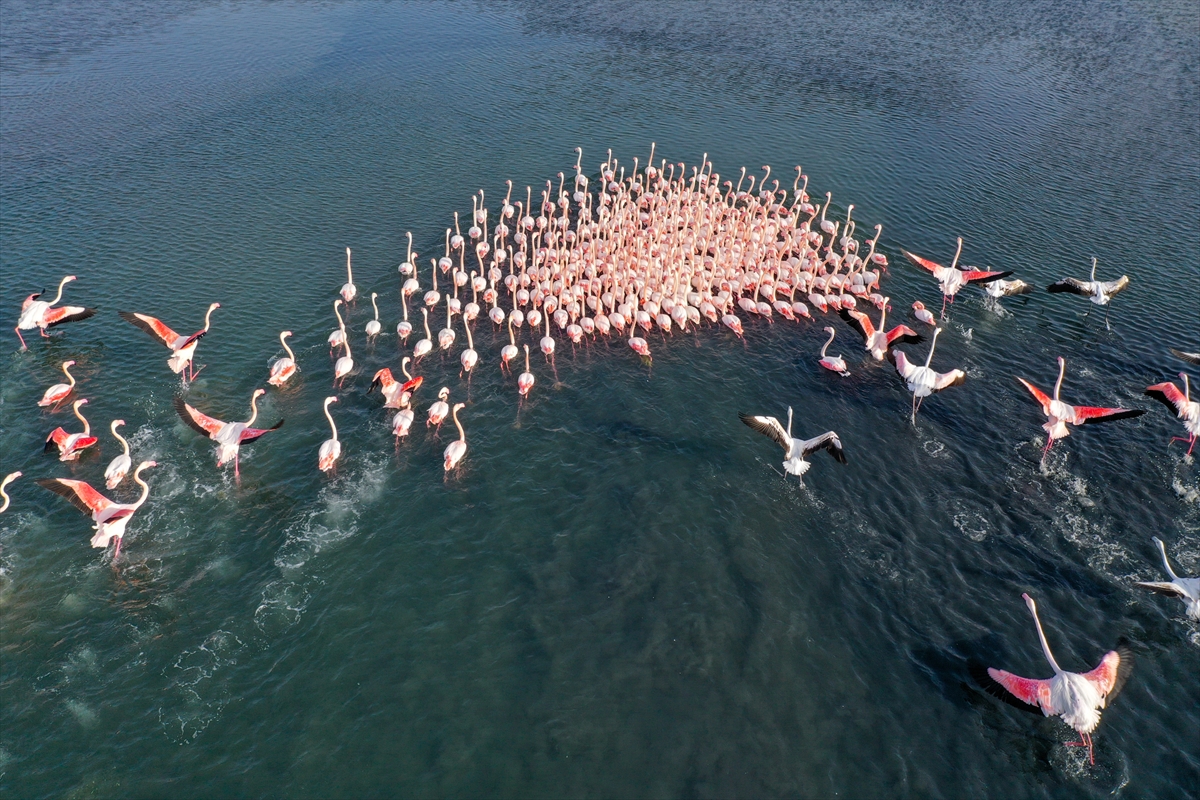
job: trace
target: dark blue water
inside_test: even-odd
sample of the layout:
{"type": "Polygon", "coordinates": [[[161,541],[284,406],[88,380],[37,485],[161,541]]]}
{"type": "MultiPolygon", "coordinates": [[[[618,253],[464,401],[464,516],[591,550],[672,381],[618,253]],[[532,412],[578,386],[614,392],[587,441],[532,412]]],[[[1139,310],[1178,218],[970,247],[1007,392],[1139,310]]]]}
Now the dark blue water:
{"type": "Polygon", "coordinates": [[[13,333],[0,364],[0,472],[25,471],[0,522],[0,786],[6,796],[504,796],[1187,797],[1200,785],[1200,632],[1177,603],[1130,587],[1162,576],[1151,535],[1163,538],[1183,572],[1200,572],[1200,492],[1195,461],[1167,439],[1183,429],[1141,391],[1183,369],[1166,347],[1200,350],[1200,33],[1196,4],[835,4],[411,3],[43,4],[12,1],[0,6],[0,300],[10,329],[23,296],[77,273],[66,299],[101,311],[20,353],[13,333]],[[397,448],[369,376],[398,363],[399,275],[407,230],[422,256],[423,283],[446,227],[482,187],[494,214],[507,180],[536,189],[573,166],[578,145],[593,176],[609,148],[627,165],[655,143],[661,157],[697,165],[705,152],[725,178],[770,163],[781,180],[803,164],[812,194],[882,230],[894,310],[939,300],[934,282],[902,261],[900,246],[947,262],[961,234],[967,263],[1007,270],[1038,286],[1089,270],[1133,278],[1105,321],[1084,299],[1041,292],[992,307],[972,288],[952,307],[934,365],[964,367],[968,381],[928,401],[912,426],[908,395],[889,366],[873,364],[835,320],[853,376],[842,381],[815,366],[824,324],[748,321],[744,345],[721,328],[653,340],[649,370],[618,340],[558,347],[559,386],[536,351],[537,386],[523,407],[496,362],[504,336],[476,327],[481,363],[468,388],[454,356],[426,358],[423,407],[443,384],[461,401],[470,449],[460,472],[446,480],[440,454],[453,434],[419,431],[397,448]],[[1138,654],[1132,680],[1103,718],[1092,768],[1062,723],[1020,713],[972,689],[966,665],[974,659],[1036,677],[1049,675],[1020,593],[1036,596],[1059,662],[1087,670],[1123,636],[1138,654]],[[243,451],[240,484],[175,416],[165,351],[115,313],[142,310],[189,330],[219,300],[188,401],[220,417],[239,418],[290,328],[302,372],[292,387],[266,395],[263,416],[286,426],[243,451]],[[89,522],[31,479],[70,476],[96,483],[118,447],[106,426],[124,417],[136,459],[155,458],[150,499],[131,525],[119,564],[87,545],[89,522]],[[366,345],[364,295],[349,316],[358,367],[335,407],[345,453],[334,477],[315,470],[332,370],[325,343],[349,245],[360,293],[379,292],[385,335],[366,345]],[[1068,360],[1066,399],[1149,409],[1141,419],[1079,429],[1040,463],[1042,417],[1014,376],[1051,386],[1060,354],[1068,360]],[[783,415],[793,405],[801,434],[838,430],[851,463],[818,458],[802,486],[779,475],[777,449],[739,423],[737,411],[783,415]],[[46,433],[67,419],[33,405],[70,357],[102,450],[66,465],[40,452],[46,433]]]}

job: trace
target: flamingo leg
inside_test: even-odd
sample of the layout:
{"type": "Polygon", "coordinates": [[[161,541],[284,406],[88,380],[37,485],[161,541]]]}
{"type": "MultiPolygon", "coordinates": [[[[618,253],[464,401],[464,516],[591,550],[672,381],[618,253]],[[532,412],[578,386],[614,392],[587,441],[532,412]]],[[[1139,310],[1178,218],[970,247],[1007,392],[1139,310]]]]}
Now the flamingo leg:
{"type": "Polygon", "coordinates": [[[237,453],[235,453],[235,479],[240,479],[239,462],[239,457],[237,453]]]}
{"type": "Polygon", "coordinates": [[[943,304],[942,309],[940,314],[940,318],[944,318],[947,302],[948,297],[945,294],[943,297],[943,304]]]}
{"type": "Polygon", "coordinates": [[[117,537],[113,559],[113,563],[115,564],[119,557],[121,546],[122,541],[122,537],[117,537]]]}
{"type": "Polygon", "coordinates": [[[1043,462],[1054,441],[1054,439],[1048,436],[1047,443],[1043,450],[1042,459],[1043,462]]]}
{"type": "Polygon", "coordinates": [[[1198,438],[1194,435],[1188,438],[1182,437],[1172,437],[1169,444],[1175,441],[1180,441],[1189,443],[1189,448],[1186,455],[1190,456],[1198,438]]]}
{"type": "Polygon", "coordinates": [[[25,340],[24,340],[19,328],[14,328],[14,330],[17,334],[21,342],[21,350],[24,351],[28,349],[25,340]]]}
{"type": "Polygon", "coordinates": [[[46,332],[45,328],[43,328],[39,327],[39,331],[42,338],[50,338],[46,332]]]}

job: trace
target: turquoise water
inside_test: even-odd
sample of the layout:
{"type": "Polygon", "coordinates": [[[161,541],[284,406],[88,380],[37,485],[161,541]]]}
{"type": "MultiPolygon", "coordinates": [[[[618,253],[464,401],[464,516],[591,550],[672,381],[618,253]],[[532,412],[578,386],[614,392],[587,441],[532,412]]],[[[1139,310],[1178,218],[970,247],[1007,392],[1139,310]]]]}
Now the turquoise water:
{"type": "Polygon", "coordinates": [[[1195,462],[1166,441],[1183,429],[1141,391],[1184,368],[1165,348],[1199,349],[1200,14],[1187,2],[1102,8],[1081,4],[617,4],[7,4],[0,6],[0,287],[9,330],[24,296],[76,273],[66,298],[101,312],[0,356],[0,472],[25,471],[0,522],[0,787],[6,796],[800,796],[1185,797],[1200,784],[1200,633],[1177,604],[1130,587],[1160,577],[1154,534],[1189,574],[1200,572],[1200,491],[1195,462]],[[454,356],[426,358],[420,413],[442,384],[461,400],[470,449],[460,472],[445,479],[440,454],[453,434],[418,431],[397,448],[369,376],[398,362],[399,274],[407,230],[413,233],[425,279],[446,227],[480,187],[494,210],[509,178],[523,191],[571,170],[578,145],[592,174],[610,149],[627,165],[655,142],[662,157],[697,165],[705,152],[725,177],[769,163],[781,179],[802,163],[813,194],[883,230],[893,308],[938,301],[935,284],[902,261],[900,246],[946,261],[961,234],[967,262],[1011,271],[1039,287],[1090,268],[1134,279],[1105,322],[1083,299],[1040,292],[991,309],[973,288],[952,307],[936,362],[966,368],[968,382],[928,401],[911,426],[908,395],[889,366],[868,363],[843,323],[833,321],[853,376],[839,380],[815,366],[824,324],[747,321],[744,344],[720,328],[654,340],[650,370],[619,340],[558,347],[557,376],[535,351],[537,386],[525,404],[496,366],[503,336],[477,325],[481,365],[467,387],[454,356]],[[1132,680],[1102,720],[1092,769],[1061,723],[1015,712],[970,687],[968,660],[1046,675],[1021,592],[1035,596],[1060,663],[1088,669],[1123,636],[1138,653],[1132,680]],[[115,314],[142,310],[188,331],[219,300],[188,401],[217,416],[240,417],[289,328],[302,372],[292,387],[265,396],[264,417],[285,427],[244,450],[240,483],[175,416],[164,349],[115,314]],[[31,479],[67,475],[96,483],[118,447],[106,426],[122,417],[137,458],[155,458],[150,499],[131,525],[119,564],[87,546],[88,520],[31,479]],[[365,295],[350,312],[357,369],[335,407],[344,454],[334,477],[315,470],[333,369],[325,343],[349,245],[360,294],[379,291],[385,335],[367,346],[365,295]],[[1042,418],[1013,376],[1051,385],[1059,354],[1068,359],[1067,398],[1149,409],[1141,419],[1080,429],[1040,463],[1042,418]],[[818,458],[802,486],[779,475],[776,448],[738,422],[737,411],[783,415],[791,404],[804,435],[837,429],[851,463],[818,458]],[[66,465],[40,452],[45,435],[66,418],[33,405],[71,357],[102,451],[66,465]]]}

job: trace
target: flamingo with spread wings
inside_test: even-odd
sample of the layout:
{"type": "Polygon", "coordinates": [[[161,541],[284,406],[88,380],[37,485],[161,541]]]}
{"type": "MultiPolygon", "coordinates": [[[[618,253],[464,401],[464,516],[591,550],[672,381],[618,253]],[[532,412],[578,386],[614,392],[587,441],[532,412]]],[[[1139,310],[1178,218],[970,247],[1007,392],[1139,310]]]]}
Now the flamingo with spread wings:
{"type": "Polygon", "coordinates": [[[1060,369],[1052,398],[1023,378],[1017,378],[1029,391],[1041,406],[1048,421],[1041,427],[1048,433],[1046,446],[1043,451],[1043,458],[1055,441],[1071,434],[1066,425],[1079,425],[1139,417],[1146,411],[1117,408],[1075,406],[1062,402],[1059,398],[1065,372],[1065,358],[1058,357],[1060,369]]]}
{"type": "Polygon", "coordinates": [[[210,329],[212,312],[222,306],[215,302],[208,307],[203,328],[188,336],[179,334],[157,318],[144,314],[123,311],[117,313],[121,318],[141,329],[171,350],[173,355],[168,359],[169,368],[177,374],[181,373],[184,369],[188,369],[188,380],[192,380],[198,372],[193,366],[192,361],[199,339],[206,335],[210,329]]]}
{"type": "Polygon", "coordinates": [[[947,301],[952,302],[954,297],[961,288],[970,283],[985,283],[1005,278],[1013,273],[1009,271],[988,271],[970,267],[963,269],[957,268],[958,259],[961,252],[963,240],[960,236],[957,240],[957,250],[951,266],[947,267],[914,254],[906,250],[901,251],[913,264],[930,272],[939,283],[944,298],[942,312],[944,316],[947,301]]]}
{"type": "Polygon", "coordinates": [[[1190,444],[1186,455],[1190,456],[1200,433],[1200,402],[1191,400],[1189,380],[1186,373],[1180,372],[1184,387],[1182,392],[1173,382],[1165,382],[1148,387],[1145,394],[1158,400],[1172,410],[1183,423],[1189,437],[1172,437],[1171,441],[1184,441],[1190,444]]]}
{"type": "Polygon", "coordinates": [[[284,424],[282,419],[270,428],[258,429],[250,427],[258,416],[257,399],[266,392],[260,388],[254,391],[251,401],[251,417],[245,422],[228,423],[204,414],[185,402],[181,396],[175,396],[174,407],[183,421],[197,432],[215,441],[218,445],[218,455],[217,466],[221,467],[231,460],[235,462],[235,477],[240,477],[238,458],[240,445],[252,442],[269,432],[279,429],[284,424]]]}
{"type": "Polygon", "coordinates": [[[21,342],[21,350],[26,350],[27,346],[20,331],[38,328],[42,337],[47,338],[46,329],[63,323],[87,319],[95,315],[97,309],[74,306],[55,307],[62,297],[65,284],[77,279],[75,275],[64,276],[59,285],[56,297],[48,302],[39,299],[45,291],[29,295],[23,302],[18,324],[14,329],[21,342]]]}
{"type": "Polygon", "coordinates": [[[889,349],[897,342],[914,344],[922,341],[922,337],[906,325],[898,325],[890,331],[884,332],[889,298],[885,297],[880,321],[877,329],[865,313],[842,308],[839,312],[840,316],[864,337],[865,348],[876,361],[883,361],[889,349]]]}
{"type": "Polygon", "coordinates": [[[76,460],[83,449],[96,445],[98,438],[90,434],[90,424],[83,416],[79,408],[88,403],[88,399],[79,399],[73,405],[73,410],[76,416],[84,424],[84,432],[69,435],[61,426],[57,428],[48,435],[43,452],[50,452],[52,448],[57,447],[59,451],[61,461],[76,460]]]}
{"type": "Polygon", "coordinates": [[[142,461],[134,472],[133,478],[143,489],[138,500],[130,504],[115,503],[102,495],[86,482],[64,478],[42,479],[35,481],[42,487],[64,497],[95,522],[95,533],[91,539],[91,546],[95,548],[106,548],[114,538],[116,543],[113,561],[117,561],[126,527],[133,515],[145,502],[149,493],[149,485],[139,477],[144,469],[157,466],[156,461],[142,461]]]}

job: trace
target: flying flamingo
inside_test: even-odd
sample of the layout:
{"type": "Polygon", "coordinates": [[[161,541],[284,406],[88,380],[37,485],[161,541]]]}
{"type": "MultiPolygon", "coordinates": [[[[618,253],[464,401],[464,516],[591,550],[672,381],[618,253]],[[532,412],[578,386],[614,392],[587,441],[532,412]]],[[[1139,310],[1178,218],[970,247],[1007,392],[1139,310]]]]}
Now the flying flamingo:
{"type": "Polygon", "coordinates": [[[61,383],[56,384],[47,389],[41,399],[37,404],[40,407],[44,407],[59,404],[73,393],[76,384],[76,380],[68,371],[70,367],[77,363],[73,360],[69,360],[62,363],[61,369],[70,382],[66,384],[61,383]]]}
{"type": "Polygon", "coordinates": [[[347,340],[347,330],[339,310],[339,308],[344,302],[340,299],[334,301],[333,306],[334,312],[338,322],[338,328],[331,333],[328,338],[328,342],[330,346],[330,355],[332,356],[334,349],[341,346],[347,340]]]}
{"type": "Polygon", "coordinates": [[[128,523],[134,514],[145,502],[149,493],[149,486],[140,476],[144,469],[157,466],[156,461],[143,461],[137,466],[132,479],[143,488],[138,500],[130,504],[114,503],[83,481],[59,478],[51,479],[40,479],[36,481],[42,487],[64,497],[95,522],[95,533],[90,541],[92,548],[107,548],[111,540],[116,539],[113,562],[119,558],[121,543],[128,523]]]}
{"type": "Polygon", "coordinates": [[[917,366],[910,363],[904,353],[899,350],[894,351],[896,369],[906,382],[909,390],[913,395],[912,420],[915,425],[915,415],[925,397],[953,386],[958,386],[965,382],[966,373],[959,369],[954,369],[946,373],[939,373],[932,369],[930,365],[936,346],[936,340],[942,329],[936,328],[934,334],[930,350],[924,366],[917,366]]]}
{"type": "Polygon", "coordinates": [[[535,377],[530,370],[529,361],[529,345],[523,345],[525,356],[525,371],[518,376],[518,390],[520,397],[525,398],[534,385],[535,377]]]}
{"type": "Polygon", "coordinates": [[[771,416],[755,416],[739,413],[739,419],[754,430],[767,436],[784,448],[786,456],[783,466],[787,473],[802,477],[812,465],[805,459],[814,452],[824,449],[840,463],[848,463],[840,441],[835,431],[830,431],[808,440],[796,439],[791,436],[793,410],[789,405],[788,412],[788,423],[786,431],[778,420],[771,416]]]}
{"type": "Polygon", "coordinates": [[[1175,412],[1178,418],[1183,421],[1185,429],[1189,434],[1188,438],[1172,437],[1171,441],[1184,441],[1190,444],[1186,455],[1190,456],[1200,433],[1200,402],[1190,400],[1189,380],[1187,374],[1182,372],[1178,374],[1183,380],[1184,387],[1182,392],[1171,382],[1165,382],[1148,387],[1144,393],[1158,400],[1175,412]]]}
{"type": "Polygon", "coordinates": [[[235,462],[235,477],[240,477],[238,456],[240,445],[252,442],[269,432],[279,429],[284,424],[282,419],[269,429],[256,429],[250,427],[257,418],[258,411],[256,403],[258,398],[266,392],[260,388],[254,391],[251,400],[251,417],[245,422],[227,423],[204,414],[188,404],[178,394],[174,399],[174,407],[181,418],[189,427],[218,444],[218,455],[217,466],[221,467],[231,460],[235,462]]]}
{"type": "Polygon", "coordinates": [[[444,470],[448,472],[456,467],[466,453],[467,447],[464,430],[458,418],[458,411],[466,406],[463,402],[454,405],[452,413],[454,422],[459,432],[459,439],[450,443],[444,451],[444,470]]]}
{"type": "Polygon", "coordinates": [[[916,344],[922,340],[916,332],[904,325],[895,326],[891,331],[884,332],[887,310],[887,301],[891,298],[885,298],[878,331],[865,313],[843,309],[839,312],[843,319],[853,327],[864,337],[865,348],[876,361],[883,361],[887,352],[897,341],[916,344]]]}
{"type": "Polygon", "coordinates": [[[988,692],[1007,701],[1006,693],[1027,705],[1040,708],[1044,716],[1059,716],[1082,737],[1079,742],[1071,742],[1066,746],[1084,746],[1088,748],[1090,763],[1095,764],[1091,734],[1099,724],[1102,710],[1115,698],[1130,674],[1133,664],[1132,651],[1121,645],[1105,654],[1097,667],[1086,673],[1075,673],[1062,670],[1053,657],[1039,619],[1034,600],[1026,593],[1023,598],[1034,618],[1043,652],[1055,674],[1050,679],[1028,679],[999,669],[987,668],[985,677],[981,671],[977,676],[988,692]]]}
{"type": "Polygon", "coordinates": [[[369,340],[379,335],[382,328],[379,318],[379,313],[376,299],[379,294],[372,292],[371,297],[372,304],[374,311],[374,318],[367,323],[365,327],[365,332],[369,340]]]}
{"type": "Polygon", "coordinates": [[[1136,586],[1150,590],[1160,594],[1178,597],[1185,605],[1188,616],[1196,621],[1200,621],[1200,577],[1182,578],[1175,573],[1169,562],[1163,541],[1154,536],[1153,541],[1157,544],[1161,552],[1165,569],[1172,580],[1168,582],[1135,582],[1136,586]]]}
{"type": "Polygon", "coordinates": [[[823,329],[829,333],[829,338],[820,351],[820,356],[819,365],[826,369],[837,373],[843,377],[849,376],[849,372],[845,361],[841,355],[835,356],[830,356],[826,355],[826,351],[834,339],[836,334],[833,328],[828,326],[823,329]]]}
{"type": "MultiPolygon", "coordinates": [[[[1072,293],[1088,297],[1096,305],[1107,306],[1113,296],[1124,290],[1130,282],[1129,276],[1125,275],[1115,281],[1096,281],[1095,276],[1097,265],[1097,259],[1093,256],[1091,274],[1088,281],[1083,281],[1073,278],[1067,278],[1060,280],[1048,287],[1048,291],[1052,293],[1072,293]]],[[[1106,327],[1107,325],[1107,309],[1106,311],[1106,327]]]]}
{"type": "Polygon", "coordinates": [[[972,268],[958,269],[957,264],[962,247],[962,238],[958,236],[956,253],[951,267],[946,267],[902,249],[901,252],[914,264],[932,273],[939,284],[944,297],[941,315],[944,315],[947,301],[951,301],[960,289],[969,283],[984,283],[1007,277],[1013,273],[1009,271],[988,271],[972,268]]]}
{"type": "Polygon", "coordinates": [[[112,459],[105,472],[106,486],[110,490],[115,488],[122,482],[132,465],[130,454],[129,442],[117,432],[117,428],[126,424],[124,420],[113,420],[110,426],[111,433],[121,444],[124,452],[112,459]]]}
{"type": "Polygon", "coordinates": [[[517,357],[519,351],[515,344],[515,339],[513,333],[511,316],[507,322],[508,333],[510,340],[509,344],[504,346],[501,351],[501,365],[502,371],[509,363],[513,358],[517,357]]]}
{"type": "Polygon", "coordinates": [[[24,474],[20,470],[7,474],[0,483],[0,514],[7,510],[10,504],[10,498],[5,489],[9,484],[24,474]]]}
{"type": "Polygon", "coordinates": [[[278,387],[284,386],[287,382],[298,370],[293,352],[285,340],[294,334],[290,331],[282,331],[279,336],[282,347],[287,352],[287,356],[276,360],[272,366],[268,380],[269,384],[278,387]]]}
{"type": "Polygon", "coordinates": [[[348,304],[356,297],[357,291],[356,287],[353,282],[351,267],[351,250],[348,246],[346,249],[347,261],[347,269],[348,281],[340,288],[340,294],[343,300],[348,304]]]}
{"type": "Polygon", "coordinates": [[[1071,434],[1066,425],[1078,425],[1132,418],[1144,414],[1145,410],[1132,410],[1121,408],[1113,408],[1074,406],[1061,401],[1059,397],[1065,373],[1065,358],[1058,357],[1060,371],[1055,385],[1053,398],[1049,397],[1023,378],[1017,378],[1030,392],[1040,405],[1048,420],[1042,427],[1048,433],[1047,442],[1043,452],[1043,458],[1055,441],[1071,434]]]}
{"type": "Polygon", "coordinates": [[[417,342],[413,349],[414,364],[427,354],[432,350],[432,337],[428,322],[428,312],[427,308],[421,308],[426,336],[417,342]]]}
{"type": "Polygon", "coordinates": [[[47,437],[44,452],[49,452],[54,447],[58,448],[60,455],[60,461],[76,460],[83,449],[95,445],[99,439],[90,435],[90,425],[80,412],[79,408],[87,403],[88,399],[81,399],[74,402],[73,410],[78,419],[85,425],[83,433],[69,434],[61,427],[57,428],[47,437]]]}
{"type": "Polygon", "coordinates": [[[210,328],[212,311],[221,307],[219,303],[211,303],[207,310],[203,328],[189,336],[184,336],[177,333],[157,318],[144,314],[128,312],[118,312],[118,316],[144,331],[172,351],[172,355],[168,360],[168,365],[174,373],[179,374],[186,368],[189,372],[187,380],[192,380],[198,372],[194,370],[192,361],[199,339],[206,335],[210,328]]]}
{"type": "Polygon", "coordinates": [[[319,451],[319,461],[318,466],[320,471],[327,472],[333,469],[340,455],[341,445],[338,439],[336,426],[329,410],[329,405],[339,399],[335,396],[325,397],[323,409],[331,427],[332,437],[321,444],[319,451]]]}
{"type": "Polygon", "coordinates": [[[66,322],[77,321],[89,318],[95,314],[96,310],[91,308],[71,306],[52,308],[61,300],[65,284],[77,279],[73,274],[63,278],[59,285],[55,300],[48,302],[38,299],[44,292],[35,293],[27,297],[22,304],[22,311],[15,330],[21,342],[21,351],[28,349],[20,331],[38,328],[42,337],[47,338],[46,329],[66,322]]]}
{"type": "Polygon", "coordinates": [[[449,396],[449,391],[448,387],[442,387],[437,395],[438,400],[433,403],[428,410],[428,414],[427,427],[431,425],[435,425],[439,428],[450,411],[450,408],[447,400],[449,396]]]}
{"type": "Polygon", "coordinates": [[[341,383],[344,379],[354,368],[354,362],[351,353],[348,337],[342,344],[344,349],[344,355],[338,358],[335,364],[335,379],[338,383],[340,388],[341,383]]]}

